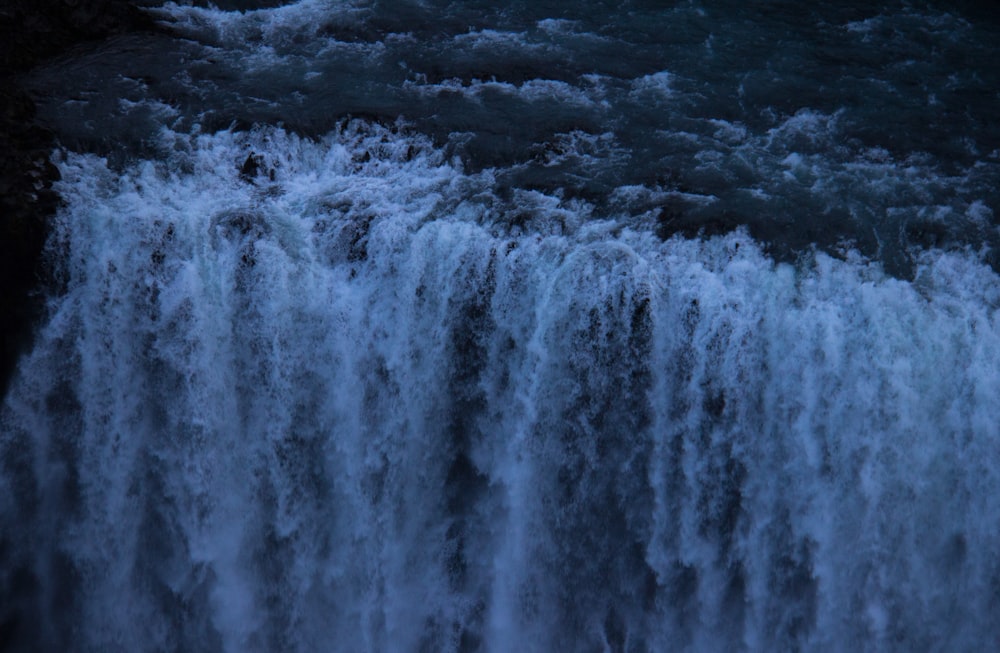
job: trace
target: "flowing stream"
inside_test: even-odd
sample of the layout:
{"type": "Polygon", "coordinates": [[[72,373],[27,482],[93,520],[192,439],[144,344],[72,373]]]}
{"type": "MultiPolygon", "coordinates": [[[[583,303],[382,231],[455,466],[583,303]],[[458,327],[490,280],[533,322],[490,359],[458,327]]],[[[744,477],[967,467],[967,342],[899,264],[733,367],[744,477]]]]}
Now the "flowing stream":
{"type": "Polygon", "coordinates": [[[52,65],[33,78],[65,146],[54,154],[63,201],[48,247],[55,283],[47,316],[0,410],[0,625],[10,651],[442,651],[981,651],[1000,645],[1000,282],[993,265],[999,163],[994,64],[953,70],[954,58],[997,49],[982,39],[997,29],[933,7],[770,13],[690,1],[665,10],[650,3],[589,3],[573,17],[557,2],[495,10],[455,3],[303,2],[286,7],[151,8],[184,38],[125,37],[52,65]],[[788,33],[781,53],[755,61],[757,40],[788,33]],[[892,68],[922,44],[930,53],[920,72],[892,68]],[[961,106],[966,122],[913,127],[961,106]],[[738,82],[744,99],[732,105],[720,94],[738,82]]]}

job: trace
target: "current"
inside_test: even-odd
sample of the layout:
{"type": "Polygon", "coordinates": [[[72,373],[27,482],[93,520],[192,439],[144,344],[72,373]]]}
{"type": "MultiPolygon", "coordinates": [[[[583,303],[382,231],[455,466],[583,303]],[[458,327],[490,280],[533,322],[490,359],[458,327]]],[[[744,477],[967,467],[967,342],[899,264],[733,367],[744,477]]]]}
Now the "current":
{"type": "Polygon", "coordinates": [[[896,2],[828,7],[788,2],[512,2],[303,0],[298,2],[142,3],[166,31],[98,42],[30,73],[42,117],[59,136],[60,208],[49,236],[46,315],[0,409],[0,649],[44,652],[445,652],[984,651],[1000,646],[1000,230],[1000,23],[973,3],[896,2]]]}

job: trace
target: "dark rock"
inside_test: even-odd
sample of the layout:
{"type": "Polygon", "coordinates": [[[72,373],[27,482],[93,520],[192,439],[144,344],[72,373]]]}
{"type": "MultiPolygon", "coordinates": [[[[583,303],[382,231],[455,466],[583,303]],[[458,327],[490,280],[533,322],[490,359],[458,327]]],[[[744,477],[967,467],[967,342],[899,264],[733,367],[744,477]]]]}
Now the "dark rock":
{"type": "Polygon", "coordinates": [[[263,158],[260,156],[253,153],[250,153],[240,168],[240,177],[245,181],[249,183],[253,183],[264,163],[263,158]]]}
{"type": "Polygon", "coordinates": [[[246,240],[257,240],[269,234],[271,229],[262,213],[255,211],[232,210],[223,212],[213,217],[210,229],[210,233],[214,243],[217,247],[224,240],[232,242],[240,242],[246,240]]]}
{"type": "Polygon", "coordinates": [[[53,139],[48,132],[32,124],[34,106],[31,100],[20,88],[8,82],[0,85],[3,109],[0,113],[0,149],[5,155],[0,161],[0,286],[3,290],[4,305],[0,311],[0,392],[4,392],[13,362],[26,343],[28,327],[40,313],[40,302],[31,295],[40,276],[39,263],[47,232],[47,221],[58,205],[58,198],[51,186],[59,177],[58,170],[48,161],[53,139]]]}
{"type": "Polygon", "coordinates": [[[121,0],[6,0],[0,10],[0,70],[7,74],[26,71],[42,59],[62,53],[80,42],[100,39],[112,34],[138,30],[155,30],[156,26],[153,20],[131,3],[121,0]]]}

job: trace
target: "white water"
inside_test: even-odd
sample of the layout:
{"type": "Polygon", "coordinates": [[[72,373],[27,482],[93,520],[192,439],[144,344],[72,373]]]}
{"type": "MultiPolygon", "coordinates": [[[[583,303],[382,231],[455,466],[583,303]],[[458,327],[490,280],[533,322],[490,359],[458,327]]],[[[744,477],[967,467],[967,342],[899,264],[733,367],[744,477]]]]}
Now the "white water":
{"type": "Polygon", "coordinates": [[[51,318],[21,368],[1,415],[0,532],[6,533],[1,588],[17,599],[1,610],[46,625],[37,649],[88,651],[749,651],[982,650],[999,639],[1000,562],[995,555],[1000,497],[1000,284],[971,254],[925,253],[913,283],[892,279],[853,255],[775,266],[747,236],[661,242],[639,221],[595,220],[586,205],[528,192],[503,201],[492,193],[491,172],[467,176],[420,138],[354,122],[317,145],[276,131],[195,137],[163,132],[164,160],[112,173],[94,156],[67,155],[60,163],[67,208],[59,215],[53,248],[65,261],[66,294],[51,301],[51,318]],[[275,173],[247,184],[237,172],[251,150],[275,173]],[[19,564],[39,580],[30,593],[9,590],[19,564]]]}

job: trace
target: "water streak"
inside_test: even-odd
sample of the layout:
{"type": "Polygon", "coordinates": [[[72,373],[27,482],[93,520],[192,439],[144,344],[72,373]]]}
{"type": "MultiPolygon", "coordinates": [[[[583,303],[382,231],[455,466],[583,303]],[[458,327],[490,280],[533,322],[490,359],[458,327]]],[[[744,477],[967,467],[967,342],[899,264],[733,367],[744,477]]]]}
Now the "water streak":
{"type": "Polygon", "coordinates": [[[60,214],[52,250],[62,258],[66,292],[51,301],[51,316],[3,408],[0,441],[0,618],[26,651],[450,651],[975,650],[999,637],[1000,564],[995,556],[1000,430],[1000,292],[995,273],[969,255],[931,252],[921,257],[914,282],[895,280],[850,252],[841,261],[819,253],[795,267],[774,264],[746,234],[663,242],[639,222],[594,218],[586,204],[534,192],[501,199],[489,171],[468,175],[426,140],[400,129],[353,122],[315,143],[272,129],[200,137],[163,132],[164,163],[142,162],[119,174],[93,155],[66,155],[60,162],[67,208],[60,214]]]}

